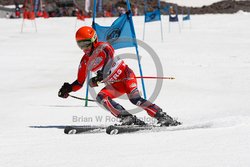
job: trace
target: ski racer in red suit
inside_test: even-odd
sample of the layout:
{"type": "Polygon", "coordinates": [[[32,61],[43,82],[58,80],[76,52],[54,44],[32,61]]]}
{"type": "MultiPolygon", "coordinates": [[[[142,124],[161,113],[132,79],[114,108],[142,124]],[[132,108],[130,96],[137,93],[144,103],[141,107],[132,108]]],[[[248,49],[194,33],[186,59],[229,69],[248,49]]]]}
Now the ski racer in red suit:
{"type": "Polygon", "coordinates": [[[98,75],[90,79],[89,83],[90,87],[97,87],[99,82],[103,82],[107,84],[98,94],[96,98],[97,102],[104,106],[108,110],[116,117],[121,119],[122,125],[145,125],[145,123],[139,119],[128,112],[127,112],[125,108],[113,100],[113,99],[118,97],[126,93],[131,103],[142,108],[147,111],[150,116],[156,118],[159,124],[163,126],[174,126],[180,124],[180,123],[173,119],[164,112],[163,112],[161,108],[154,104],[142,98],[139,93],[137,86],[137,83],[134,72],[125,64],[123,60],[116,60],[114,57],[114,49],[109,43],[105,42],[98,42],[97,35],[94,29],[88,26],[84,26],[79,29],[76,33],[76,41],[79,47],[83,50],[85,54],[82,58],[79,66],[77,79],[71,84],[65,82],[58,93],[58,97],[67,98],[70,92],[74,92],[79,90],[83,85],[86,79],[86,77],[89,71],[98,73],[96,74],[98,75]]]}

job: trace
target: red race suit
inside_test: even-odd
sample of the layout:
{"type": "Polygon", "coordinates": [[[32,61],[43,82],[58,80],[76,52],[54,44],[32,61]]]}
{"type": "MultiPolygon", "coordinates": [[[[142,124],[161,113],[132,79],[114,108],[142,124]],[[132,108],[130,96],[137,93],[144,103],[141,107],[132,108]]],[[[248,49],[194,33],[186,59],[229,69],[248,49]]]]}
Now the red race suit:
{"type": "Polygon", "coordinates": [[[155,115],[161,108],[154,104],[146,100],[141,97],[137,88],[137,83],[134,72],[125,64],[123,60],[119,60],[118,58],[114,58],[114,50],[112,46],[108,43],[104,42],[98,42],[95,46],[93,52],[89,55],[85,54],[82,58],[78,69],[78,73],[77,80],[71,84],[72,86],[72,91],[76,91],[80,89],[84,83],[87,75],[89,71],[96,72],[100,70],[104,72],[104,77],[103,81],[106,85],[98,94],[96,98],[99,103],[101,104],[115,116],[118,117],[122,117],[130,114],[119,104],[112,100],[126,93],[130,101],[135,105],[145,109],[150,116],[154,117],[155,115]]]}

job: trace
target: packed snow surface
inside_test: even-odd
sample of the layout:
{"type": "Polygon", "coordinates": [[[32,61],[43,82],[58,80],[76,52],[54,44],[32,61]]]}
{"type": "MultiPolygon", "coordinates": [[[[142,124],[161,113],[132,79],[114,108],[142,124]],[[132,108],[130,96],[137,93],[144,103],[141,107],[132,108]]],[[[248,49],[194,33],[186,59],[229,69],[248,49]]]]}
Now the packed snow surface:
{"type": "MultiPolygon", "coordinates": [[[[163,17],[163,31],[164,41],[161,41],[160,22],[147,23],[145,41],[157,54],[162,64],[165,76],[175,77],[175,80],[164,80],[160,93],[154,103],[158,105],[171,116],[176,117],[184,124],[178,128],[171,128],[167,131],[150,133],[137,133],[112,136],[102,133],[93,134],[67,135],[63,134],[63,130],[55,127],[70,125],[110,125],[118,122],[111,114],[94,103],[89,102],[89,107],[84,107],[84,102],[73,98],[63,99],[57,97],[58,90],[64,82],[72,82],[76,79],[78,66],[83,53],[77,46],[74,39],[75,30],[82,25],[91,25],[91,18],[83,22],[78,21],[75,29],[75,18],[64,18],[36,19],[37,33],[33,21],[25,21],[24,32],[20,33],[22,19],[0,19],[0,46],[1,50],[0,61],[0,160],[0,167],[77,167],[81,166],[112,167],[151,166],[164,167],[168,166],[175,167],[223,167],[250,167],[250,161],[250,50],[250,13],[239,12],[233,15],[198,15],[192,16],[192,22],[180,22],[181,32],[177,23],[172,23],[170,33],[167,15],[163,17]]],[[[144,76],[156,76],[156,68],[151,57],[143,48],[139,47],[144,76]]],[[[142,39],[144,17],[134,17],[135,28],[138,39],[142,39]]],[[[145,81],[148,97],[152,95],[155,85],[155,80],[146,79],[145,81]]],[[[115,18],[98,18],[97,22],[103,25],[110,25],[115,18]]],[[[125,60],[130,67],[139,75],[137,62],[133,60],[125,60]]],[[[134,107],[127,100],[120,99],[116,100],[128,109],[134,107]]],[[[145,112],[141,112],[136,115],[143,118],[148,122],[154,122],[145,112]]],[[[135,53],[133,48],[117,50],[116,54],[127,53],[135,53]]],[[[85,97],[85,87],[73,95],[85,97]]]]}

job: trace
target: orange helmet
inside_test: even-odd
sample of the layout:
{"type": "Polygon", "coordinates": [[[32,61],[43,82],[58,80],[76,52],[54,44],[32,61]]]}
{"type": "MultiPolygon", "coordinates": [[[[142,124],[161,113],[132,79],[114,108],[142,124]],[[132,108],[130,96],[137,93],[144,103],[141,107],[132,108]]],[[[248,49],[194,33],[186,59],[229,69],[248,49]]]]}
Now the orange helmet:
{"type": "Polygon", "coordinates": [[[79,29],[78,30],[76,33],[75,38],[79,47],[82,49],[92,46],[92,44],[97,42],[97,36],[96,32],[93,28],[86,26],[84,26],[79,29]]]}

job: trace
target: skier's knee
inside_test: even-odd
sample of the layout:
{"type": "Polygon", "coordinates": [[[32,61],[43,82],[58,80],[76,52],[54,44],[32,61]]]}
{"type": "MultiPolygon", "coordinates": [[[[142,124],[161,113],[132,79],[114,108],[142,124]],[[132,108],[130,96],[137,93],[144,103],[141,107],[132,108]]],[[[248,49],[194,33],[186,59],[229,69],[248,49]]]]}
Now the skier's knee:
{"type": "Polygon", "coordinates": [[[146,101],[146,100],[141,97],[139,93],[138,89],[134,89],[130,94],[128,94],[129,99],[132,104],[139,106],[146,101]]]}
{"type": "Polygon", "coordinates": [[[131,103],[132,103],[137,106],[141,106],[146,100],[139,96],[135,97],[129,99],[131,103]]]}
{"type": "Polygon", "coordinates": [[[97,98],[96,96],[96,101],[101,104],[102,104],[103,99],[107,97],[106,95],[102,93],[98,93],[97,98]]]}

